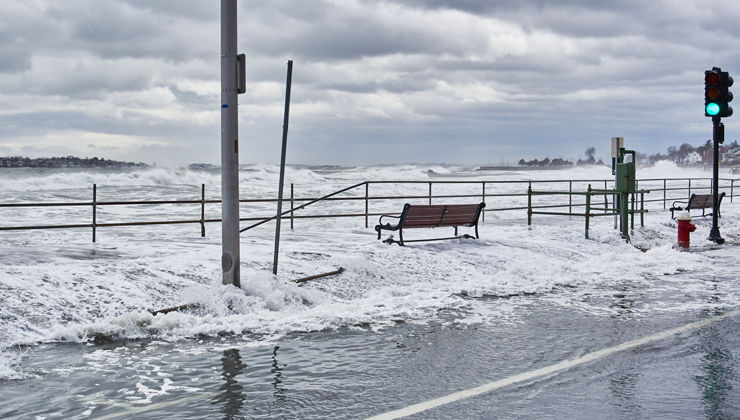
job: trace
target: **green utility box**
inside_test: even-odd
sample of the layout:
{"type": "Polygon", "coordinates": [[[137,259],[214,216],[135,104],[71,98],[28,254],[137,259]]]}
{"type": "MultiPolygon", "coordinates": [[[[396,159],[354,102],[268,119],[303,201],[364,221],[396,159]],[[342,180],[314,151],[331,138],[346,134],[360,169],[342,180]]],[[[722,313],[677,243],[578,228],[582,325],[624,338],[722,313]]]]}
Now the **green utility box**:
{"type": "Polygon", "coordinates": [[[636,191],[636,170],[635,163],[631,162],[626,163],[618,163],[616,166],[616,191],[623,192],[632,193],[636,191]]]}

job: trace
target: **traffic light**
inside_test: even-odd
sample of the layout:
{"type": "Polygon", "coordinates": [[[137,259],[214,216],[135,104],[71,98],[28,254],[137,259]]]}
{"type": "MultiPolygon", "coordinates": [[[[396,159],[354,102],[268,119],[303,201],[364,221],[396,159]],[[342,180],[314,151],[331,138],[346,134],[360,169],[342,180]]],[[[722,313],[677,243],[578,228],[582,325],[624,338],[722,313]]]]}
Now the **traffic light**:
{"type": "Polygon", "coordinates": [[[727,104],[733,100],[733,95],[728,88],[732,86],[733,80],[728,72],[722,72],[720,68],[715,67],[711,70],[705,71],[705,116],[716,117],[730,117],[733,113],[733,109],[727,104]]]}

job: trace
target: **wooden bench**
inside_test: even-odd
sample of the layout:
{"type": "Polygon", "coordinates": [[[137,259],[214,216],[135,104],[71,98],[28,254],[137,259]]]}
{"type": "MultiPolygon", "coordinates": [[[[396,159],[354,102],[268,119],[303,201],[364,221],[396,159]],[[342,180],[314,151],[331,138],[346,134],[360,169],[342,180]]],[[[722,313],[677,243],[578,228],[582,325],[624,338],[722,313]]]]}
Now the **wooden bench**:
{"type": "MultiPolygon", "coordinates": [[[[705,209],[713,207],[713,194],[701,194],[703,195],[692,194],[688,202],[675,201],[670,209],[672,219],[675,219],[674,211],[680,211],[685,210],[689,211],[695,209],[702,209],[702,217],[711,215],[713,213],[705,214],[705,209]],[[685,204],[685,207],[679,206],[676,204],[685,204]]],[[[718,198],[718,205],[717,214],[719,218],[721,216],[719,209],[722,199],[726,195],[723,191],[718,198]]]]}
{"type": "MultiPolygon", "coordinates": [[[[444,205],[417,205],[405,204],[401,216],[382,215],[379,220],[379,224],[374,227],[378,234],[378,240],[381,240],[381,230],[399,231],[399,241],[394,241],[392,237],[383,242],[390,243],[397,242],[400,246],[404,246],[404,242],[416,242],[451,239],[458,238],[458,227],[475,227],[475,238],[478,238],[478,220],[486,203],[482,202],[480,204],[444,205]],[[403,229],[418,228],[434,228],[436,227],[454,227],[455,236],[450,238],[444,238],[403,241],[403,229]],[[391,217],[399,219],[397,225],[391,225],[390,223],[382,224],[383,217],[391,217]]],[[[472,236],[465,234],[462,238],[472,238],[472,236]]]]}

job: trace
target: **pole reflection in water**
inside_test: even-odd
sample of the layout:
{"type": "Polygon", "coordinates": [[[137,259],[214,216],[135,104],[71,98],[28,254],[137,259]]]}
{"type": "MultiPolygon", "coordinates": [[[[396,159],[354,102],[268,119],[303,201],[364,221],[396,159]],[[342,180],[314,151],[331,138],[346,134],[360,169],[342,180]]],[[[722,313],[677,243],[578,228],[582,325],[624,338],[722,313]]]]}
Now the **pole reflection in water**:
{"type": "Polygon", "coordinates": [[[221,411],[222,411],[224,420],[233,420],[239,413],[244,403],[245,397],[243,393],[243,387],[239,385],[236,377],[242,373],[247,366],[246,364],[242,363],[240,354],[238,349],[230,349],[225,351],[221,360],[223,371],[222,376],[226,382],[218,389],[222,392],[215,397],[212,404],[223,404],[221,411]]]}
{"type": "Polygon", "coordinates": [[[738,381],[733,369],[734,362],[732,353],[727,349],[718,326],[714,325],[705,328],[701,335],[700,350],[704,355],[698,367],[703,374],[694,378],[701,390],[707,419],[717,419],[734,418],[736,407],[726,404],[726,399],[733,388],[733,382],[738,381]]]}
{"type": "Polygon", "coordinates": [[[280,346],[275,346],[272,359],[273,359],[271,373],[275,375],[272,383],[275,390],[274,395],[278,402],[284,402],[287,398],[286,393],[286,389],[280,386],[283,382],[281,378],[283,369],[278,365],[277,356],[277,352],[280,346]]]}

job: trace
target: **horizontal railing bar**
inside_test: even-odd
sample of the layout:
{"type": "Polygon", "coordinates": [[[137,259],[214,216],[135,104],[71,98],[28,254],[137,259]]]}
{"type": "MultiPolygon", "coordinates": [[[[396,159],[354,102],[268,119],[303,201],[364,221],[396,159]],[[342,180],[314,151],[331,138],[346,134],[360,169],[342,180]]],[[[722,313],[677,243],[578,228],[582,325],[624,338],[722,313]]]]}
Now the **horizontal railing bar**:
{"type": "MultiPolygon", "coordinates": [[[[97,202],[96,206],[125,205],[142,205],[181,204],[217,204],[223,202],[220,200],[180,200],[176,201],[111,201],[107,202],[101,201],[97,202]]],[[[83,202],[79,203],[12,203],[0,204],[0,208],[7,207],[57,207],[92,206],[93,202],[83,202]]],[[[426,199],[430,197],[426,195],[402,196],[368,196],[367,200],[426,199]]],[[[557,195],[561,194],[574,195],[586,195],[588,192],[581,192],[533,191],[533,194],[542,195],[557,195]]],[[[453,195],[433,195],[432,198],[460,198],[483,197],[483,194],[465,194],[453,195]]],[[[365,200],[365,196],[355,196],[353,197],[344,197],[326,198],[321,201],[352,201],[365,200]]],[[[486,193],[484,197],[514,197],[527,196],[527,193],[516,193],[490,194],[486,193]]],[[[277,202],[277,198],[267,198],[265,199],[240,199],[239,203],[277,202]]],[[[616,193],[610,190],[592,190],[592,195],[610,195],[616,193]]],[[[654,188],[653,191],[668,191],[687,190],[686,186],[674,188],[654,188]]],[[[297,202],[317,200],[319,198],[294,198],[293,201],[297,202]]],[[[698,187],[692,186],[692,191],[705,189],[710,191],[712,186],[698,187]]],[[[683,196],[676,198],[666,198],[665,201],[687,199],[683,196]]],[[[730,189],[731,185],[718,187],[721,189],[730,189]]],[[[644,200],[647,201],[663,201],[663,198],[656,200],[644,200]]],[[[740,196],[736,194],[732,196],[740,196]]]]}
{"type": "Polygon", "coordinates": [[[530,213],[533,215],[558,215],[577,216],[584,217],[586,216],[585,212],[584,214],[578,213],[573,213],[553,212],[534,212],[534,211],[530,213]]]}
{"type": "MultiPolygon", "coordinates": [[[[169,201],[164,200],[160,201],[112,201],[106,202],[100,201],[96,202],[96,206],[115,205],[146,205],[150,204],[154,205],[169,204],[201,204],[204,202],[200,200],[185,200],[169,201]]],[[[210,201],[206,201],[206,203],[211,203],[222,202],[219,200],[214,200],[210,201]]]]}
{"type": "Polygon", "coordinates": [[[7,208],[18,207],[61,207],[84,206],[92,206],[92,202],[78,202],[76,203],[18,203],[0,204],[0,207],[9,207],[7,208]]]}
{"type": "MultiPolygon", "coordinates": [[[[619,194],[619,191],[611,190],[592,190],[589,192],[580,192],[558,191],[531,191],[531,195],[612,195],[619,194]]],[[[628,194],[650,193],[646,190],[637,190],[637,191],[628,194]]]]}
{"type": "Polygon", "coordinates": [[[57,225],[35,226],[31,226],[9,227],[0,227],[0,231],[23,230],[51,229],[55,229],[78,228],[92,228],[92,224],[74,224],[72,225],[57,225]]]}
{"type": "MultiPolygon", "coordinates": [[[[573,213],[551,212],[536,212],[534,211],[530,213],[533,215],[564,215],[573,216],[586,217],[586,214],[578,213],[573,213]]],[[[605,213],[589,214],[588,217],[610,216],[619,215],[619,212],[612,212],[610,213],[605,213]]],[[[632,213],[638,214],[641,213],[647,213],[647,210],[629,210],[630,215],[632,213]]]]}
{"type": "MultiPolygon", "coordinates": [[[[180,200],[176,201],[123,201],[103,202],[99,201],[95,203],[97,206],[108,205],[137,205],[160,204],[200,204],[204,202],[200,200],[180,200]]],[[[82,206],[92,206],[93,202],[79,202],[75,203],[20,203],[0,204],[0,207],[59,207],[82,206]]],[[[220,203],[222,200],[206,200],[205,203],[220,203]]]]}
{"type": "Polygon", "coordinates": [[[125,222],[103,223],[96,223],[96,227],[107,227],[130,226],[135,226],[158,225],[185,224],[201,223],[201,220],[178,220],[176,221],[156,221],[134,222],[125,222]]]}
{"type": "MultiPolygon", "coordinates": [[[[578,183],[598,183],[609,182],[613,183],[615,179],[575,179],[573,180],[513,180],[509,181],[503,180],[481,180],[457,181],[453,180],[423,181],[401,180],[391,181],[365,181],[370,184],[427,184],[431,183],[440,184],[480,184],[485,182],[487,184],[513,184],[522,183],[526,184],[531,183],[567,183],[571,182],[578,183]]],[[[686,181],[690,180],[695,181],[702,181],[700,180],[712,181],[711,177],[706,178],[681,178],[637,179],[636,182],[659,181],[686,181]]],[[[720,178],[720,181],[727,181],[734,180],[734,178],[720,178]]]]}

